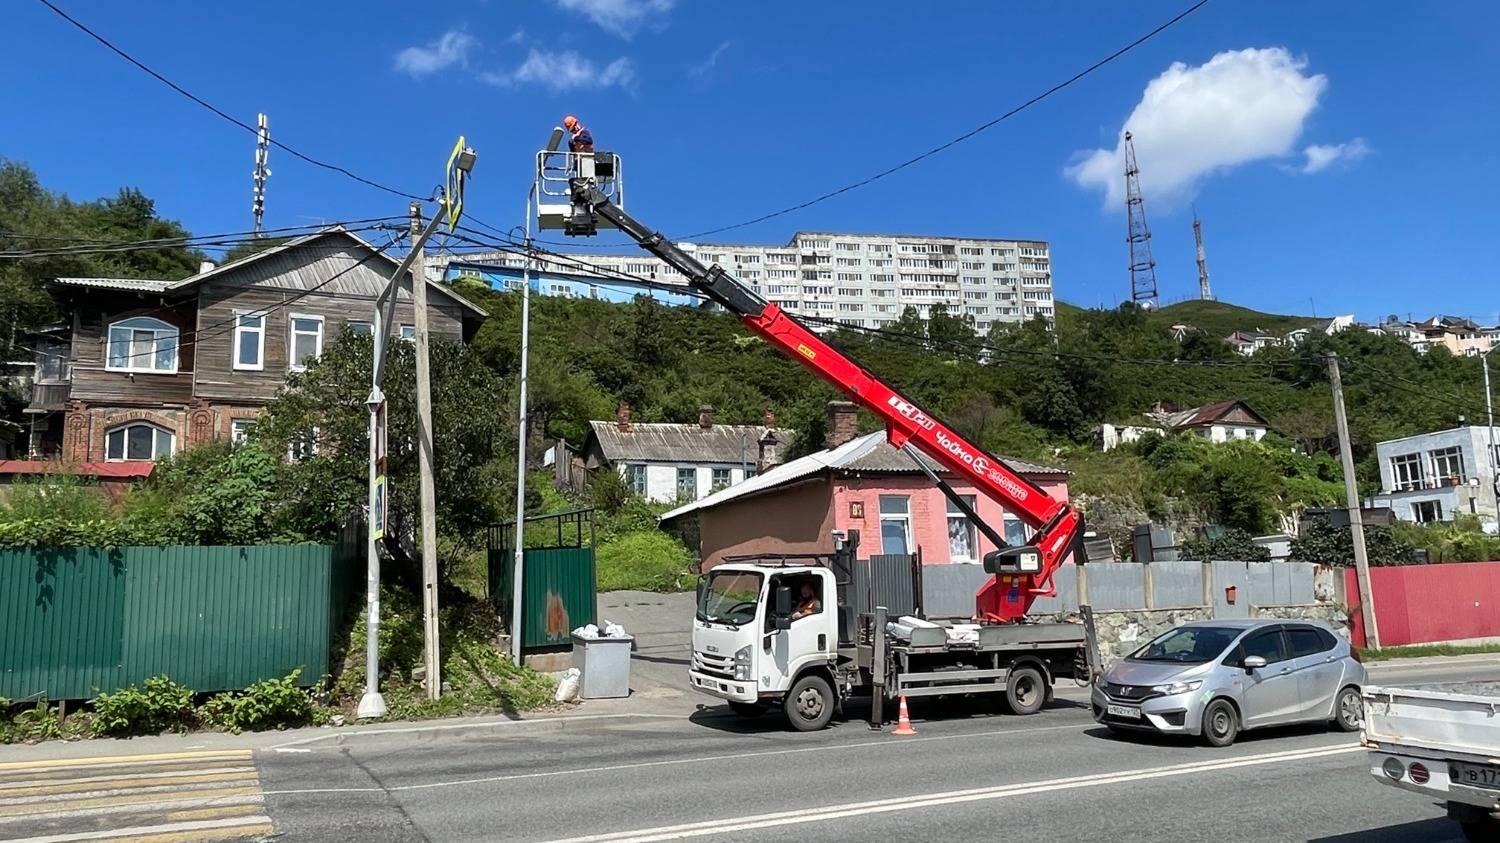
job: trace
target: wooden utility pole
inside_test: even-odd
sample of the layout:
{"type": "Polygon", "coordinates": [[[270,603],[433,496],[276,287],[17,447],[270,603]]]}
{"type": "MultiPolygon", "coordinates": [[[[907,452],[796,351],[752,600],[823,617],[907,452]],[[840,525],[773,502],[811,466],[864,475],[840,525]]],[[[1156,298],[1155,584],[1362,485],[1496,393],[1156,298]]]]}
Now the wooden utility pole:
{"type": "MultiPolygon", "coordinates": [[[[417,437],[418,441],[420,512],[420,542],[422,555],[425,683],[428,699],[438,699],[442,691],[439,640],[437,574],[437,542],[435,518],[435,488],[433,470],[434,457],[426,271],[419,254],[412,264],[411,286],[414,311],[417,402],[417,437]]],[[[411,229],[414,249],[422,249],[422,225],[420,205],[411,205],[411,229]]]]}
{"type": "Polygon", "coordinates": [[[1326,355],[1328,364],[1345,487],[1353,546],[1361,611],[1367,647],[1378,649],[1380,645],[1372,594],[1366,545],[1362,521],[1362,508],[1358,493],[1351,447],[1349,437],[1338,358],[1334,352],[1326,355]]]}

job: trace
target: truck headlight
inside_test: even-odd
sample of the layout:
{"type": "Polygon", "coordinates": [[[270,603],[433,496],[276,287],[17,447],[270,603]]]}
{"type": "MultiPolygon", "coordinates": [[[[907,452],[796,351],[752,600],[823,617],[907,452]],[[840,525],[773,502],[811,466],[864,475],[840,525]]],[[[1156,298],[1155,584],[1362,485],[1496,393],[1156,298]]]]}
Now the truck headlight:
{"type": "Polygon", "coordinates": [[[738,681],[747,681],[751,679],[751,669],[752,649],[751,645],[746,645],[735,652],[733,659],[734,667],[734,678],[738,681]]]}
{"type": "Polygon", "coordinates": [[[1152,686],[1152,691],[1168,695],[1174,695],[1194,691],[1198,689],[1202,684],[1202,680],[1194,680],[1190,681],[1152,686]]]}

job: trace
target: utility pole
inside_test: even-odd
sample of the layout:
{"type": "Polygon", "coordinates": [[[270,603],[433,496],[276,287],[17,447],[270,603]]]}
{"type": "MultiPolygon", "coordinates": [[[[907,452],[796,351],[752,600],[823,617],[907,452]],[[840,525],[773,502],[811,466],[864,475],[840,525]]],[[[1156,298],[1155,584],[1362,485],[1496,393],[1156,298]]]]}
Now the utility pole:
{"type": "Polygon", "coordinates": [[[1338,355],[1330,352],[1327,357],[1340,450],[1341,462],[1344,478],[1362,616],[1367,646],[1378,649],[1380,645],[1372,593],[1367,552],[1362,520],[1361,502],[1358,494],[1344,402],[1338,355]]]}
{"type": "Polygon", "coordinates": [[[1136,305],[1146,308],[1154,308],[1158,302],[1158,295],[1154,260],[1149,242],[1151,237],[1144,212],[1144,202],[1139,180],[1139,173],[1131,132],[1125,132],[1124,145],[1127,213],[1128,217],[1128,240],[1130,256],[1131,299],[1136,305]]]}
{"type": "Polygon", "coordinates": [[[268,116],[261,112],[258,116],[257,138],[253,176],[253,201],[252,208],[254,220],[253,232],[255,237],[262,237],[265,190],[265,183],[271,173],[267,166],[268,161],[269,139],[268,116]]]}
{"type": "Polygon", "coordinates": [[[519,388],[517,466],[516,519],[515,524],[513,566],[511,581],[512,616],[510,620],[511,649],[514,665],[521,666],[523,659],[522,603],[524,570],[526,458],[528,401],[529,305],[534,252],[531,231],[533,203],[539,204],[536,187],[534,183],[527,193],[525,224],[525,249],[522,292],[521,337],[519,368],[519,388]]]}
{"type": "Polygon", "coordinates": [[[421,548],[423,585],[424,646],[425,681],[428,699],[437,700],[441,694],[441,673],[438,620],[436,508],[433,469],[433,433],[430,371],[426,271],[421,262],[423,243],[420,205],[411,205],[411,230],[416,258],[412,266],[412,296],[414,309],[417,405],[417,437],[418,443],[421,548]]]}
{"type": "Polygon", "coordinates": [[[1492,475],[1492,490],[1494,494],[1497,508],[1497,514],[1500,514],[1500,450],[1497,446],[1496,431],[1492,398],[1489,364],[1490,355],[1499,345],[1494,345],[1482,355],[1487,415],[1489,458],[1492,475]]]}

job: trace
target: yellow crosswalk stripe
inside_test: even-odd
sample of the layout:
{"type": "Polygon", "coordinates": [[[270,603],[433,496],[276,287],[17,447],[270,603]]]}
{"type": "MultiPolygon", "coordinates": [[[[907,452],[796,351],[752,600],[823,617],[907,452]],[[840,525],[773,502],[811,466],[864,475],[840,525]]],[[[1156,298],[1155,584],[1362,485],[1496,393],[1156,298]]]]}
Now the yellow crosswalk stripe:
{"type": "Polygon", "coordinates": [[[166,761],[199,760],[206,758],[218,758],[230,760],[250,760],[253,755],[252,750],[212,750],[130,755],[64,758],[0,763],[0,771],[24,769],[41,769],[63,767],[104,766],[123,763],[138,764],[166,761]]]}
{"type": "Polygon", "coordinates": [[[238,768],[219,768],[200,773],[191,771],[84,777],[63,781],[43,780],[16,784],[0,783],[0,805],[7,797],[60,794],[107,790],[159,788],[179,785],[243,780],[258,781],[254,767],[238,768]]]}

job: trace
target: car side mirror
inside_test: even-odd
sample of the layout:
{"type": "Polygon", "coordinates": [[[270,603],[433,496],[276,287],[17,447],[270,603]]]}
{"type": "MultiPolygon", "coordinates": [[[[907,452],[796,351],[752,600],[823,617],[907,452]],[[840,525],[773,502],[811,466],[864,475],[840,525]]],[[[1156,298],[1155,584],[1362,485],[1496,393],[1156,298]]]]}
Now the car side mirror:
{"type": "Polygon", "coordinates": [[[773,627],[778,630],[785,630],[790,628],[792,611],[792,594],[790,586],[780,586],[775,589],[773,611],[773,627]]]}
{"type": "Polygon", "coordinates": [[[1267,663],[1264,657],[1251,655],[1243,659],[1242,666],[1247,673],[1252,673],[1256,670],[1266,667],[1267,663]]]}

